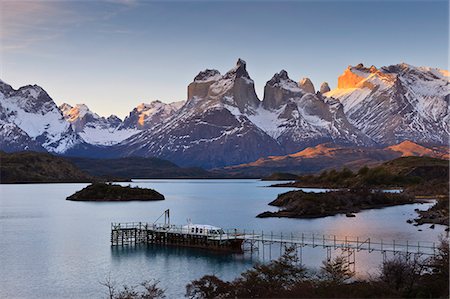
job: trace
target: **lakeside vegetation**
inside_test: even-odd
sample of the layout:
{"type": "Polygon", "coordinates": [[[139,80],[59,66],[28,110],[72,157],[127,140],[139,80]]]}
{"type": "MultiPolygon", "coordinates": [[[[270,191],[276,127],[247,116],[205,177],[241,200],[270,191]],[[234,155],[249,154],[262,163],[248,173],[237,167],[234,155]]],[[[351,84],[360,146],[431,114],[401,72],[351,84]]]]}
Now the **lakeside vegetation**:
{"type": "Polygon", "coordinates": [[[135,200],[139,201],[143,201],[164,200],[164,196],[158,192],[152,189],[117,185],[118,184],[95,183],[88,186],[68,197],[67,196],[67,200],[78,201],[131,201],[135,200]]]}
{"type": "MultiPolygon", "coordinates": [[[[281,207],[278,212],[265,212],[258,215],[258,217],[297,217],[302,218],[327,216],[342,213],[350,214],[365,209],[377,208],[395,205],[419,202],[427,198],[436,199],[436,204],[427,211],[418,211],[420,217],[413,220],[419,224],[429,223],[448,225],[449,208],[448,204],[449,182],[449,160],[426,157],[401,157],[372,168],[366,166],[361,168],[356,172],[346,169],[325,171],[316,175],[308,175],[296,176],[294,182],[272,185],[274,186],[307,188],[309,187],[339,189],[339,191],[323,193],[306,193],[302,191],[292,191],[281,194],[270,205],[281,207]],[[404,190],[400,193],[386,193],[374,191],[396,188],[404,190]]],[[[280,173],[271,175],[270,179],[278,178],[283,179],[290,178],[291,174],[280,173]]]]}
{"type": "MultiPolygon", "coordinates": [[[[365,166],[354,172],[347,168],[339,170],[334,169],[314,175],[306,175],[296,176],[295,181],[290,183],[280,184],[273,185],[273,186],[292,187],[308,187],[331,188],[396,188],[400,187],[410,191],[414,191],[415,195],[429,196],[448,194],[449,190],[449,161],[441,159],[426,157],[402,157],[384,163],[378,166],[370,168],[365,166]]],[[[289,178],[293,174],[275,174],[269,177],[273,179],[278,177],[282,180],[289,178]]]]}
{"type": "MultiPolygon", "coordinates": [[[[339,255],[332,259],[323,261],[319,271],[314,271],[301,265],[293,247],[287,248],[284,254],[278,259],[266,264],[257,264],[252,268],[244,272],[237,278],[231,281],[225,281],[214,275],[206,275],[189,283],[186,287],[185,297],[193,299],[222,298],[448,298],[449,292],[449,245],[447,240],[441,240],[436,255],[429,258],[422,258],[403,255],[398,255],[382,263],[379,267],[379,273],[367,279],[356,279],[344,255],[339,255]]],[[[117,283],[108,278],[100,284],[107,288],[107,294],[110,299],[158,298],[165,298],[164,290],[158,286],[158,281],[147,281],[137,286],[129,286],[117,287],[117,283]]]]}

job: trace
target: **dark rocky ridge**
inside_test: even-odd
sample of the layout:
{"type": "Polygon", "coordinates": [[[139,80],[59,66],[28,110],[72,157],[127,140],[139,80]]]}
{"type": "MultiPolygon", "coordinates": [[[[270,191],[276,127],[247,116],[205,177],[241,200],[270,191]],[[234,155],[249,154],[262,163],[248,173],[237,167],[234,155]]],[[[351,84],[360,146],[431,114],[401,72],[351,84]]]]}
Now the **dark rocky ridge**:
{"type": "Polygon", "coordinates": [[[61,157],[57,157],[47,153],[26,152],[12,153],[8,153],[0,152],[0,181],[2,184],[7,183],[50,183],[67,182],[91,182],[97,179],[96,178],[80,170],[66,159],[61,157]]]}

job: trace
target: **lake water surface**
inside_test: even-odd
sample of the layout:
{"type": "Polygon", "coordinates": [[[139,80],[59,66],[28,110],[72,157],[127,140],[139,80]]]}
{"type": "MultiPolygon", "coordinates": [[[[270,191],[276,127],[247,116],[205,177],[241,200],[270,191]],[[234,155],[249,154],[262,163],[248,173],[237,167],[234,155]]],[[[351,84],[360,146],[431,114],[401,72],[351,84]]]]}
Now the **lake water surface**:
{"type": "MultiPolygon", "coordinates": [[[[433,230],[427,225],[416,227],[405,221],[416,216],[414,208],[427,209],[430,204],[405,205],[361,212],[354,218],[348,218],[342,215],[310,220],[301,219],[255,218],[257,214],[273,208],[266,205],[280,193],[293,190],[289,188],[266,188],[273,182],[263,182],[256,180],[135,180],[131,185],[153,188],[165,195],[166,200],[153,202],[77,202],[65,201],[66,197],[88,184],[50,184],[0,185],[0,298],[105,298],[105,289],[99,283],[109,276],[120,285],[125,284],[135,285],[145,280],[154,279],[160,280],[168,298],[183,298],[187,282],[207,274],[214,274],[225,279],[232,279],[261,259],[256,255],[225,255],[197,249],[149,247],[145,246],[111,248],[110,243],[110,222],[153,221],[167,209],[171,210],[171,223],[184,225],[189,217],[194,223],[209,224],[226,228],[236,228],[268,232],[297,233],[335,234],[339,236],[356,236],[387,240],[417,240],[435,242],[445,227],[437,225],[433,230]]],[[[381,254],[359,252],[355,258],[359,275],[374,271],[381,260],[381,254]]],[[[326,251],[318,248],[304,251],[303,264],[317,268],[326,256],[326,251]]]]}

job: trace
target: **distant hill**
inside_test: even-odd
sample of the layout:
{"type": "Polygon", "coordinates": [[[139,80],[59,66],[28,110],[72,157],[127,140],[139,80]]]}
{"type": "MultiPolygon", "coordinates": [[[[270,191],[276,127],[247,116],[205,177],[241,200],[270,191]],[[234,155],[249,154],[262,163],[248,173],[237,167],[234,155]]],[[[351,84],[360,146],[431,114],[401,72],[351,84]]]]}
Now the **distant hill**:
{"type": "Polygon", "coordinates": [[[98,159],[55,156],[49,153],[31,152],[26,152],[10,153],[0,152],[1,172],[0,179],[1,183],[32,183],[71,182],[120,181],[125,181],[131,178],[208,178],[214,176],[207,171],[200,168],[182,168],[169,161],[155,158],[140,158],[98,159]]]}
{"type": "Polygon", "coordinates": [[[422,145],[409,141],[404,141],[399,144],[387,147],[386,149],[398,152],[403,156],[427,156],[437,158],[445,159],[449,159],[449,151],[448,147],[442,146],[434,146],[426,147],[422,145]]]}
{"type": "Polygon", "coordinates": [[[375,148],[344,146],[328,143],[307,148],[299,152],[283,156],[271,156],[259,159],[253,162],[244,164],[226,167],[215,171],[219,173],[225,173],[229,175],[256,177],[267,177],[275,173],[283,173],[300,174],[317,173],[326,170],[348,168],[355,171],[364,166],[375,166],[396,158],[404,156],[427,156],[447,159],[449,155],[447,147],[428,147],[409,141],[405,141],[397,145],[384,148],[375,148]]]}
{"type": "Polygon", "coordinates": [[[94,177],[80,170],[65,158],[54,156],[48,153],[28,152],[8,153],[0,152],[0,183],[35,183],[66,182],[91,182],[95,180],[94,177]]]}
{"type": "Polygon", "coordinates": [[[144,178],[207,178],[212,177],[212,174],[205,170],[200,168],[182,168],[171,162],[166,160],[155,158],[134,157],[110,159],[98,159],[71,157],[69,160],[79,168],[93,176],[110,177],[144,178]]]}

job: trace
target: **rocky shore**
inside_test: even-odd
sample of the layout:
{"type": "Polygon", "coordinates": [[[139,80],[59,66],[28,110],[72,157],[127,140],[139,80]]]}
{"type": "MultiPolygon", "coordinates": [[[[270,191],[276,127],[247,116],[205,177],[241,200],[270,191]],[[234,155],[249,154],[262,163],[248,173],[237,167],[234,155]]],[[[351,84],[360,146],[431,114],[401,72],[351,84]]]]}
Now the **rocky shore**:
{"type": "Polygon", "coordinates": [[[280,210],[275,212],[264,212],[258,215],[259,218],[274,217],[303,218],[315,218],[335,215],[338,214],[344,214],[348,217],[355,217],[354,213],[367,209],[381,208],[390,206],[415,203],[416,201],[413,195],[405,193],[392,193],[376,192],[368,190],[341,190],[337,191],[318,193],[310,193],[302,191],[292,191],[281,194],[273,201],[268,205],[280,207],[280,210]]]}

